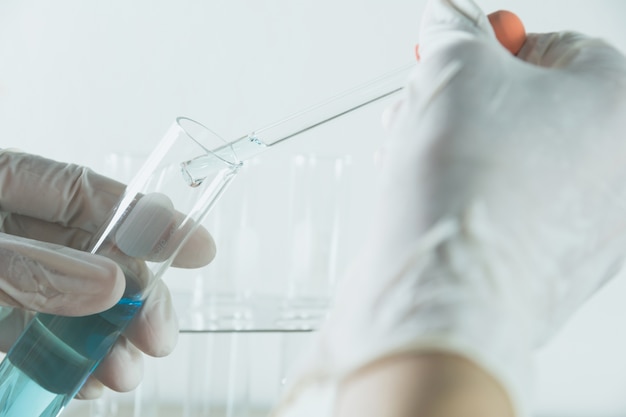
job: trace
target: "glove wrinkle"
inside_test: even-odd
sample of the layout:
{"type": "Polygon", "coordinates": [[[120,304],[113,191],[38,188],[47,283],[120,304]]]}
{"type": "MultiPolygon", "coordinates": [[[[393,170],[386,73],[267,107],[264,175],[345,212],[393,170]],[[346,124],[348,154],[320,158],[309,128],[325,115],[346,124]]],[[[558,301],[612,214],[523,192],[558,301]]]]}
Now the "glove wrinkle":
{"type": "Polygon", "coordinates": [[[124,189],[124,185],[118,182],[99,175],[88,169],[77,165],[60,163],[33,155],[9,152],[2,152],[0,156],[0,182],[2,189],[0,196],[0,209],[5,212],[16,213],[65,226],[82,229],[91,233],[95,233],[103,223],[111,210],[118,201],[124,189]]]}
{"type": "Polygon", "coordinates": [[[154,357],[162,357],[167,355],[173,351],[176,345],[178,337],[178,320],[172,306],[170,293],[166,285],[159,281],[147,298],[143,306],[135,320],[130,324],[125,333],[126,337],[136,346],[147,354],[154,357]]]}
{"type": "Polygon", "coordinates": [[[4,216],[5,221],[0,229],[3,232],[12,235],[36,240],[52,244],[61,245],[83,251],[87,251],[93,237],[93,234],[82,229],[66,227],[62,226],[35,218],[17,214],[9,213],[4,216]]]}
{"type": "MultiPolygon", "coordinates": [[[[58,217],[62,219],[65,226],[78,223],[81,213],[88,209],[92,209],[89,199],[84,199],[85,190],[90,190],[88,178],[89,172],[87,168],[74,165],[68,165],[68,178],[65,179],[63,186],[59,190],[62,196],[61,198],[67,203],[63,208],[63,212],[58,214],[58,217]]],[[[91,224],[86,227],[91,230],[97,229],[100,225],[98,224],[91,224]]]]}
{"type": "Polygon", "coordinates": [[[31,259],[6,248],[0,247],[0,257],[9,263],[0,264],[0,286],[2,286],[2,293],[5,294],[12,307],[26,308],[34,310],[39,310],[47,304],[52,305],[58,305],[57,298],[63,295],[59,293],[58,289],[51,285],[50,281],[46,279],[48,273],[56,274],[56,271],[47,271],[43,270],[42,266],[31,259]],[[19,281],[12,286],[10,282],[19,276],[19,281]]]}

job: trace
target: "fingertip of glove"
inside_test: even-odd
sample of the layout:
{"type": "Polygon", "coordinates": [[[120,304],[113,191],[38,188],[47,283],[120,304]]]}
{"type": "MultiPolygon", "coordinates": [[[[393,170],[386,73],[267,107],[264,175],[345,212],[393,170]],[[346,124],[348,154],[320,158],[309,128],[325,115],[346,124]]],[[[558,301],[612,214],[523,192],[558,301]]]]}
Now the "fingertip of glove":
{"type": "MultiPolygon", "coordinates": [[[[523,23],[519,16],[512,12],[507,10],[499,10],[489,14],[487,18],[494,32],[495,36],[499,43],[513,55],[517,55],[520,51],[525,43],[527,37],[525,28],[523,23]]],[[[414,54],[417,62],[421,61],[420,45],[416,44],[414,48],[414,54]]]]}
{"type": "Polygon", "coordinates": [[[465,32],[478,34],[485,33],[490,33],[491,30],[486,17],[484,13],[473,0],[430,0],[427,4],[422,21],[422,30],[427,32],[432,29],[438,29],[459,30],[465,32]]]}
{"type": "Polygon", "coordinates": [[[180,251],[175,258],[172,265],[175,267],[192,268],[197,268],[205,266],[211,262],[216,257],[216,246],[213,238],[209,232],[204,227],[200,226],[193,232],[189,238],[183,245],[180,251]]]}
{"type": "Polygon", "coordinates": [[[125,332],[126,337],[137,347],[145,353],[153,357],[163,357],[168,355],[173,352],[177,343],[179,334],[178,319],[171,298],[169,290],[163,282],[159,281],[150,293],[138,315],[130,324],[125,332]]]}
{"type": "Polygon", "coordinates": [[[94,375],[101,383],[115,391],[120,392],[127,392],[136,388],[142,380],[144,367],[143,356],[140,350],[124,337],[120,337],[109,353],[103,360],[96,370],[94,375]]]}
{"type": "Polygon", "coordinates": [[[99,272],[97,280],[102,287],[102,291],[97,296],[102,300],[105,309],[111,307],[122,297],[126,284],[125,276],[120,267],[113,261],[107,258],[99,256],[95,256],[94,259],[94,269],[99,272]]]}
{"type": "Polygon", "coordinates": [[[104,391],[104,385],[94,377],[89,377],[85,382],[77,394],[75,398],[83,400],[91,400],[96,399],[101,397],[104,391]]]}
{"type": "Polygon", "coordinates": [[[122,298],[126,285],[125,277],[120,267],[114,261],[98,255],[90,257],[88,270],[82,270],[78,278],[82,283],[76,283],[76,277],[72,278],[70,283],[65,285],[72,285],[72,289],[62,291],[65,295],[53,304],[42,306],[40,310],[57,314],[72,316],[80,316],[102,312],[114,306],[122,298]]]}

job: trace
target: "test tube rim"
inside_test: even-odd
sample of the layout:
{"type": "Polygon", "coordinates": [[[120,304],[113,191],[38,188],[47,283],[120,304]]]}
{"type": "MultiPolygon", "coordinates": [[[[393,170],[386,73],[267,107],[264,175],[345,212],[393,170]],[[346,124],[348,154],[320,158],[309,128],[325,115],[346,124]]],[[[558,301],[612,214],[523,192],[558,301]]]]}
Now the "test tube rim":
{"type": "Polygon", "coordinates": [[[202,123],[189,117],[180,116],[176,118],[176,124],[182,131],[186,135],[203,149],[206,153],[211,155],[228,165],[234,167],[241,165],[241,161],[238,159],[231,142],[227,141],[220,135],[202,123]],[[195,138],[193,134],[189,130],[184,127],[183,122],[189,122],[196,125],[210,133],[223,142],[225,146],[218,149],[223,149],[227,147],[230,149],[231,160],[226,159],[214,152],[214,149],[210,149],[203,145],[201,141],[195,138]]]}

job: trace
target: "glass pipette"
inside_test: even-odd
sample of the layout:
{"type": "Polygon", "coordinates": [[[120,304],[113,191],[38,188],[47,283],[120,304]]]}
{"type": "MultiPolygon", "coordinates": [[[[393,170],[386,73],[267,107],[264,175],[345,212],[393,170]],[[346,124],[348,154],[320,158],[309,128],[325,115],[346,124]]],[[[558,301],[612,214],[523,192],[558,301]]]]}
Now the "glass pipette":
{"type": "Polygon", "coordinates": [[[328,100],[292,115],[280,121],[241,137],[217,149],[207,150],[207,154],[181,164],[183,174],[190,185],[199,185],[203,179],[203,173],[207,167],[216,162],[215,157],[228,160],[234,155],[240,161],[244,161],[258,154],[271,147],[368,105],[393,95],[403,89],[409,74],[416,64],[410,64],[335,96],[328,100]]]}

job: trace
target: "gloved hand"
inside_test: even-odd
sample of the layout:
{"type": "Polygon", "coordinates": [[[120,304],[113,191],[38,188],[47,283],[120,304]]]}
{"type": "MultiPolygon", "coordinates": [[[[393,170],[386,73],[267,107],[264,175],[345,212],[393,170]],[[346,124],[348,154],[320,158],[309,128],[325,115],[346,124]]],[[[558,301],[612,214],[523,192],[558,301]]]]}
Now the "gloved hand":
{"type": "MultiPolygon", "coordinates": [[[[0,321],[0,350],[7,351],[35,312],[72,316],[86,315],[100,312],[111,307],[121,298],[125,285],[124,276],[116,263],[105,257],[84,252],[94,234],[105,221],[124,190],[124,185],[79,166],[61,163],[24,153],[0,151],[0,214],[1,224],[0,243],[0,306],[14,307],[7,317],[0,321]]],[[[103,384],[117,391],[128,391],[139,383],[142,373],[141,352],[154,356],[164,356],[171,352],[177,340],[178,326],[167,287],[159,281],[135,319],[78,395],[88,399],[98,396],[103,384]]],[[[175,258],[174,267],[199,267],[211,262],[215,253],[214,242],[206,230],[199,228],[175,258]]]]}
{"type": "Polygon", "coordinates": [[[405,96],[392,117],[390,137],[384,147],[381,177],[375,196],[376,206],[367,244],[340,287],[330,318],[303,364],[276,416],[331,415],[333,397],[342,380],[380,359],[409,352],[448,352],[470,359],[496,378],[507,392],[518,416],[526,414],[529,362],[533,348],[548,340],[571,314],[621,267],[626,249],[626,58],[605,42],[574,33],[531,34],[516,58],[498,44],[486,17],[471,0],[430,0],[422,23],[420,41],[421,60],[406,89],[405,96]]]}

